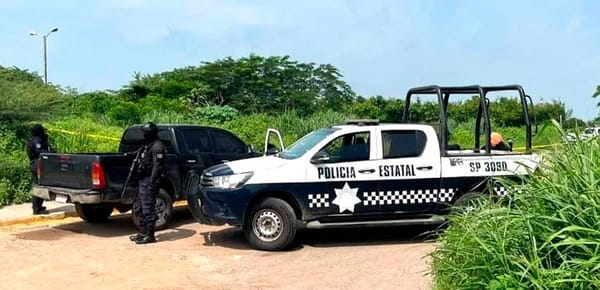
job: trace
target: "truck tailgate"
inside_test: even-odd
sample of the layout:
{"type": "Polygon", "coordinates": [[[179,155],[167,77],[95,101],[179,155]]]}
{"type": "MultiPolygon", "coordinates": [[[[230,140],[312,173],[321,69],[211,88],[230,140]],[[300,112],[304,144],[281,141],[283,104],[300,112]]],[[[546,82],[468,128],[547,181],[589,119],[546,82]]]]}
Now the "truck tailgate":
{"type": "Polygon", "coordinates": [[[78,189],[87,189],[92,188],[91,171],[92,163],[98,159],[97,155],[88,154],[66,154],[44,153],[40,159],[40,167],[38,172],[41,172],[39,182],[40,185],[78,189]]]}

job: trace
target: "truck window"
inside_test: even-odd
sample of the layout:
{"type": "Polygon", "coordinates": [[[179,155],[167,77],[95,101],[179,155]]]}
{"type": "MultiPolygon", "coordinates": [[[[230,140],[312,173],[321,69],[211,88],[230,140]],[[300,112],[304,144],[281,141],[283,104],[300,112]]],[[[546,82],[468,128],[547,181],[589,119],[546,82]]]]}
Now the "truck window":
{"type": "Polygon", "coordinates": [[[220,153],[243,153],[247,151],[246,144],[231,134],[225,131],[219,130],[212,130],[213,137],[215,146],[215,152],[220,153]]]}
{"type": "Polygon", "coordinates": [[[369,147],[369,132],[362,132],[358,133],[353,133],[340,136],[330,142],[319,151],[325,152],[330,158],[327,163],[358,161],[369,160],[369,156],[370,152],[369,147]]]}
{"type": "Polygon", "coordinates": [[[427,139],[424,132],[416,130],[396,130],[392,131],[382,131],[383,151],[383,158],[386,159],[393,158],[416,157],[420,156],[424,150],[427,139]]]}
{"type": "MultiPolygon", "coordinates": [[[[119,150],[121,152],[128,152],[136,150],[141,146],[144,145],[143,134],[140,127],[134,127],[126,130],[122,138],[119,150]]],[[[158,136],[165,146],[168,154],[174,154],[175,151],[169,130],[166,128],[159,128],[158,136]]]]}
{"type": "Polygon", "coordinates": [[[189,153],[212,152],[212,147],[210,142],[210,138],[207,129],[201,128],[192,128],[186,129],[181,130],[183,138],[185,150],[189,153]]]}

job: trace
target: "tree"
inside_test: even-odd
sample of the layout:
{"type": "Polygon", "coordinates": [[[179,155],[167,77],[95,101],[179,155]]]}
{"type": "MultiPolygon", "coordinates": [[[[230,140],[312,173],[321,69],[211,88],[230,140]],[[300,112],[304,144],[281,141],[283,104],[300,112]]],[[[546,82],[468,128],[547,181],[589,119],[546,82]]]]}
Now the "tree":
{"type": "Polygon", "coordinates": [[[584,128],[589,125],[585,122],[586,121],[576,118],[567,118],[563,124],[563,127],[566,129],[580,129],[580,130],[584,128]]]}
{"type": "Polygon", "coordinates": [[[35,73],[27,70],[20,69],[16,67],[7,68],[0,65],[0,81],[15,83],[22,83],[43,84],[42,78],[35,73]]]}
{"type": "Polygon", "coordinates": [[[185,99],[195,106],[228,105],[244,113],[266,112],[270,113],[294,110],[304,116],[322,108],[332,108],[341,109],[354,101],[355,95],[350,86],[341,79],[342,75],[334,66],[327,64],[301,63],[291,60],[288,56],[278,57],[264,57],[251,55],[240,59],[225,58],[212,62],[206,62],[198,66],[192,66],[152,75],[134,74],[134,80],[120,91],[120,95],[130,100],[138,100],[149,95],[154,95],[166,98],[176,98],[185,99]]]}
{"type": "Polygon", "coordinates": [[[34,73],[14,67],[10,68],[0,67],[0,123],[16,123],[36,120],[37,121],[42,120],[66,109],[70,95],[65,94],[59,87],[44,85],[40,77],[34,73]]]}
{"type": "Polygon", "coordinates": [[[548,122],[553,119],[559,120],[562,117],[563,120],[568,120],[571,116],[572,112],[571,110],[567,110],[564,103],[555,100],[551,102],[541,102],[534,105],[533,112],[534,113],[538,123],[544,123],[548,122]]]}

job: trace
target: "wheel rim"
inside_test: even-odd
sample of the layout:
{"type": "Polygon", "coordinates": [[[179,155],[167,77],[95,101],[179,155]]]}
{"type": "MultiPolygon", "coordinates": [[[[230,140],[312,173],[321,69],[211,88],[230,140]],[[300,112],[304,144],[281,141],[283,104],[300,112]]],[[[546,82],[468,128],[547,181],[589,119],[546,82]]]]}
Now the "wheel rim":
{"type": "Polygon", "coordinates": [[[268,209],[263,209],[254,215],[253,224],[253,231],[256,237],[265,242],[272,242],[278,239],[282,234],[283,228],[283,224],[280,215],[276,212],[272,210],[268,209]]]}
{"type": "Polygon", "coordinates": [[[162,224],[164,223],[166,219],[167,207],[166,202],[162,199],[157,197],[155,205],[157,217],[157,224],[162,224]]]}
{"type": "Polygon", "coordinates": [[[463,213],[468,214],[469,214],[476,210],[475,204],[474,206],[472,203],[468,203],[463,209],[463,213]]]}

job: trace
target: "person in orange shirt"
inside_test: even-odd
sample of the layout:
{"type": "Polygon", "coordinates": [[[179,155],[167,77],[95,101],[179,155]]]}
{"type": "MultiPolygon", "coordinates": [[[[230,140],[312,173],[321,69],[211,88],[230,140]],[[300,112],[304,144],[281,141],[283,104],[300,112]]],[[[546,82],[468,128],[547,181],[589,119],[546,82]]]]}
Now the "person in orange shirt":
{"type": "Polygon", "coordinates": [[[505,144],[503,138],[501,134],[497,132],[492,132],[490,136],[491,149],[494,150],[500,150],[509,151],[511,150],[510,147],[505,144]]]}

